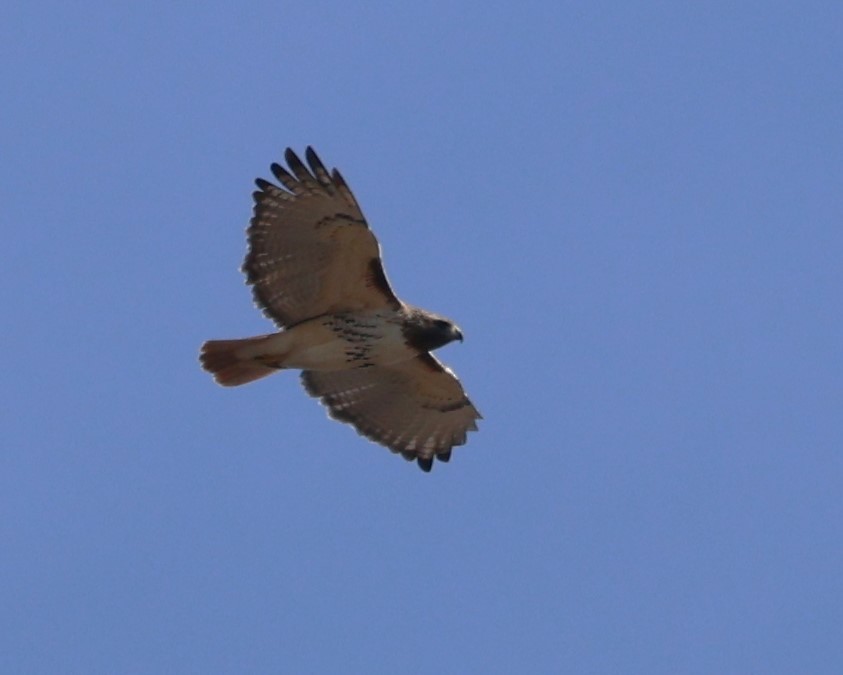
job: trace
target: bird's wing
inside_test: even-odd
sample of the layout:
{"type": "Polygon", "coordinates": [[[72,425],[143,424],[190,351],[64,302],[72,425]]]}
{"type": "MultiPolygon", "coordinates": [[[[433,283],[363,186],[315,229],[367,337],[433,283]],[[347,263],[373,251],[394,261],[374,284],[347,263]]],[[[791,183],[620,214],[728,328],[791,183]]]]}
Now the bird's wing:
{"type": "Polygon", "coordinates": [[[429,472],[435,459],[448,462],[453,446],[465,444],[467,432],[477,429],[476,421],[482,417],[468,398],[455,374],[428,352],[416,358],[390,366],[377,366],[339,371],[302,371],[302,381],[309,394],[320,399],[334,419],[352,424],[361,434],[410,460],[416,459],[422,469],[429,472]]]}
{"type": "Polygon", "coordinates": [[[254,214],[247,232],[249,248],[243,267],[258,306],[281,327],[288,327],[310,318],[330,313],[400,307],[401,303],[392,291],[383,269],[378,241],[370,229],[349,187],[336,169],[329,173],[311,147],[306,150],[307,168],[290,148],[285,153],[289,171],[275,163],[271,170],[282,187],[261,179],[256,181],[259,190],[254,193],[254,214]]]}

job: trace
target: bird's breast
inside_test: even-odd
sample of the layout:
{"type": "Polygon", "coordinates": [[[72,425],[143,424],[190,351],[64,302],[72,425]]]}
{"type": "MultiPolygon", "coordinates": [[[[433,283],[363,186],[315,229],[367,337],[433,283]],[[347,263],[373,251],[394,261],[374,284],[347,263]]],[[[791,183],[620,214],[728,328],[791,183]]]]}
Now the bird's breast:
{"type": "Polygon", "coordinates": [[[379,365],[387,365],[413,358],[417,354],[407,346],[399,323],[390,315],[374,313],[345,313],[322,316],[299,324],[285,331],[287,344],[284,359],[285,367],[312,370],[339,370],[379,365]]]}

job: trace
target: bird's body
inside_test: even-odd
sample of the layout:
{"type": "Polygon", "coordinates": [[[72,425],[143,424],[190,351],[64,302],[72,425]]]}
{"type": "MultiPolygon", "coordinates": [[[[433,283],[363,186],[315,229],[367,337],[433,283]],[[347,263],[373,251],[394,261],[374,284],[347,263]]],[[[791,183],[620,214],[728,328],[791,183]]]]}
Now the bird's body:
{"type": "Polygon", "coordinates": [[[429,352],[454,340],[463,340],[459,329],[445,318],[404,303],[394,295],[384,273],[378,245],[344,180],[335,169],[330,176],[311,148],[307,148],[308,170],[290,149],[285,156],[295,176],[276,164],[271,168],[286,190],[259,179],[254,216],[249,231],[250,249],[243,266],[259,306],[283,328],[281,332],[244,339],[207,341],[199,358],[220,384],[230,386],[242,385],[283,369],[301,369],[304,388],[327,405],[332,417],[353,424],[360,433],[430,470],[434,457],[447,462],[453,446],[465,443],[466,432],[475,428],[480,415],[465,395],[456,377],[429,352]]]}
{"type": "MultiPolygon", "coordinates": [[[[426,327],[414,318],[420,311],[402,306],[398,309],[374,310],[365,312],[328,314],[304,321],[281,332],[240,340],[215,342],[236,345],[234,353],[239,364],[262,364],[265,368],[261,375],[268,375],[279,369],[295,369],[325,371],[345,370],[362,367],[387,366],[419,356],[421,346],[447,342],[453,339],[448,332],[426,327]]],[[[223,374],[216,378],[223,384],[230,384],[223,374]]]]}

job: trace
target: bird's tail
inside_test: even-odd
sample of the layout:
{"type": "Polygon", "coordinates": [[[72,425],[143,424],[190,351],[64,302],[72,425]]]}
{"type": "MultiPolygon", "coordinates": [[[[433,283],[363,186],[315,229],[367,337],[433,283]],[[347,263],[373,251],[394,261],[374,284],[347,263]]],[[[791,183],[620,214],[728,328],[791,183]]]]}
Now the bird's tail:
{"type": "Polygon", "coordinates": [[[248,383],[277,372],[277,368],[255,359],[255,347],[266,340],[268,336],[259,336],[250,338],[226,340],[212,340],[205,342],[202,346],[199,359],[204,369],[211,373],[219,384],[223,386],[236,386],[248,383]]]}

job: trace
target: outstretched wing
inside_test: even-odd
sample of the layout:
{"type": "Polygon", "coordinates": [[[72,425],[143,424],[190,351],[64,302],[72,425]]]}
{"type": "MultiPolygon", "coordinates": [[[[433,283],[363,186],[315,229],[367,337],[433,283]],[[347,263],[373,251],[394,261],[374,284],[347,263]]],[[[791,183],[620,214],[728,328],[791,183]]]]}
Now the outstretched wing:
{"type": "Polygon", "coordinates": [[[384,273],[377,239],[371,231],[351,191],[337,170],[329,174],[311,147],[306,150],[307,168],[290,148],[285,155],[290,171],[274,163],[270,169],[283,188],[262,179],[256,181],[259,190],[254,193],[254,214],[247,232],[249,249],[242,268],[259,307],[281,327],[288,327],[310,318],[329,313],[399,307],[401,303],[392,291],[384,273]]]}
{"type": "Polygon", "coordinates": [[[302,381],[309,394],[320,399],[334,419],[352,424],[361,434],[410,460],[416,459],[422,470],[430,471],[434,458],[447,462],[450,458],[452,447],[466,443],[466,432],[477,429],[476,421],[482,418],[480,413],[469,400],[456,376],[431,354],[425,353],[416,358],[390,366],[377,366],[339,371],[302,371],[302,381]]]}

